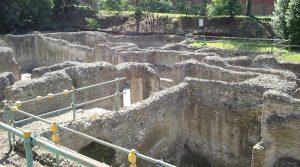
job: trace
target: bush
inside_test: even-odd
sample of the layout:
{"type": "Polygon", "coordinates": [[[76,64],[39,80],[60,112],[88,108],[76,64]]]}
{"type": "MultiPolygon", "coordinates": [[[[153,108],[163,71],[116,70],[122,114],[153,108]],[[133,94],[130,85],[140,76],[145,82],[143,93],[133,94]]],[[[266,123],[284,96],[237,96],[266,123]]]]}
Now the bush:
{"type": "Polygon", "coordinates": [[[288,37],[291,41],[292,44],[296,45],[300,45],[300,1],[298,0],[290,0],[286,14],[287,32],[289,36],[288,37]]]}
{"type": "Polygon", "coordinates": [[[93,30],[95,30],[100,27],[100,23],[96,20],[92,18],[85,18],[86,24],[87,22],[87,27],[93,30]]]}
{"type": "Polygon", "coordinates": [[[282,38],[287,39],[288,38],[286,18],[286,14],[288,7],[288,5],[290,0],[277,0],[275,4],[275,9],[273,14],[274,14],[272,18],[272,22],[271,22],[274,28],[277,35],[278,36],[282,38]]]}
{"type": "Polygon", "coordinates": [[[228,15],[232,18],[235,16],[233,15],[238,15],[242,14],[242,8],[241,4],[239,0],[212,0],[210,4],[208,6],[208,15],[211,16],[228,15]]]}
{"type": "Polygon", "coordinates": [[[51,0],[1,0],[0,3],[0,31],[3,32],[7,33],[21,31],[25,31],[29,29],[37,29],[41,28],[50,23],[51,10],[53,5],[51,0]]]}

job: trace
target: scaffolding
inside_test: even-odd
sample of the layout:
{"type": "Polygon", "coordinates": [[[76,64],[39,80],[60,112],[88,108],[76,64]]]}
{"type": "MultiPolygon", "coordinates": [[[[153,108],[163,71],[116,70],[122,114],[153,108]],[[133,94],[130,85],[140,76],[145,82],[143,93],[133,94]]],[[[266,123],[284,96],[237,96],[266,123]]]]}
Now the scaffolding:
{"type": "Polygon", "coordinates": [[[158,166],[176,167],[161,160],[155,159],[139,153],[133,149],[131,150],[121,147],[105,141],[101,140],[89,135],[82,133],[54,122],[48,120],[43,118],[49,116],[72,110],[73,116],[73,120],[76,121],[76,111],[78,107],[86,106],[86,105],[108,99],[115,98],[114,102],[114,108],[117,113],[120,108],[121,98],[120,98],[123,94],[120,90],[120,81],[127,79],[124,77],[122,78],[117,78],[113,80],[75,89],[74,87],[70,90],[65,90],[62,92],[55,94],[49,93],[46,97],[38,96],[34,99],[23,101],[18,101],[11,103],[6,101],[4,109],[5,117],[7,124],[0,122],[0,129],[7,131],[8,135],[8,140],[10,148],[12,148],[16,140],[16,136],[20,138],[23,142],[26,157],[27,167],[32,167],[33,163],[32,146],[36,145],[46,149],[56,155],[56,163],[59,167],[59,156],[69,159],[75,162],[85,166],[103,166],[103,163],[93,160],[74,151],[68,149],[59,145],[58,144],[59,140],[58,130],[64,130],[73,133],[87,139],[103,145],[121,152],[122,153],[128,154],[128,159],[131,166],[135,166],[136,158],[142,159],[158,166]],[[67,107],[46,113],[38,115],[34,115],[27,112],[19,109],[22,105],[24,103],[39,101],[46,98],[49,99],[55,98],[56,96],[61,95],[67,96],[71,93],[72,102],[69,107],[67,107]],[[82,90],[83,90],[113,83],[116,85],[116,90],[114,94],[107,96],[99,98],[78,104],[76,96],[82,90]],[[16,127],[16,125],[20,125],[32,120],[37,120],[45,123],[50,125],[50,130],[52,133],[51,141],[46,140],[35,136],[32,136],[30,131],[24,131],[16,127]],[[15,121],[14,117],[14,113],[19,113],[24,115],[28,117],[28,118],[19,121],[15,121]]]}

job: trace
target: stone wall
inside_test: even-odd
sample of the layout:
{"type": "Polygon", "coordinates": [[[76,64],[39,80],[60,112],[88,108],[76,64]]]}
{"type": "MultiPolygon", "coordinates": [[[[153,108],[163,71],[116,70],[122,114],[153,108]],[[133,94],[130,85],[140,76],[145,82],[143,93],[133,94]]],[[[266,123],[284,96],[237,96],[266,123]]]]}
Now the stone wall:
{"type": "Polygon", "coordinates": [[[297,76],[299,79],[300,77],[300,64],[294,63],[279,63],[279,66],[284,69],[294,72],[297,76]]]}
{"type": "Polygon", "coordinates": [[[37,63],[36,59],[37,55],[36,48],[36,43],[35,34],[30,34],[26,35],[5,35],[4,37],[4,41],[6,45],[14,51],[16,63],[17,62],[21,68],[22,71],[30,71],[35,67],[37,67],[37,63]]]}
{"type": "Polygon", "coordinates": [[[6,97],[5,93],[5,89],[9,86],[14,84],[15,80],[16,80],[13,74],[14,73],[8,72],[3,72],[5,73],[0,73],[0,108],[2,108],[1,105],[1,101],[5,99],[6,97]]]}
{"type": "Polygon", "coordinates": [[[1,47],[0,45],[0,73],[3,72],[12,72],[14,75],[16,79],[20,80],[21,78],[21,73],[20,68],[16,62],[14,57],[15,57],[13,52],[10,48],[6,47],[1,47]]]}
{"type": "Polygon", "coordinates": [[[47,37],[41,34],[30,34],[28,35],[5,35],[4,40],[5,44],[13,50],[15,54],[15,58],[17,62],[20,66],[22,71],[30,71],[35,68],[44,66],[48,65],[52,65],[57,63],[61,63],[65,61],[71,61],[92,62],[95,60],[94,53],[94,49],[83,45],[73,44],[69,42],[64,40],[47,37]]]}
{"type": "MultiPolygon", "coordinates": [[[[95,63],[84,63],[80,65],[66,68],[65,70],[72,80],[73,85],[75,88],[79,88],[89,86],[95,84],[101,83],[107,81],[113,80],[118,77],[118,69],[114,66],[108,63],[104,62],[97,62],[95,63]]],[[[115,83],[110,83],[112,84],[101,85],[94,87],[82,90],[81,89],[78,93],[77,99],[79,103],[87,102],[88,101],[107,96],[112,95],[116,92],[116,87],[115,83]]],[[[85,108],[99,107],[111,110],[113,109],[114,99],[115,98],[109,99],[102,101],[93,103],[86,106],[85,108]]]]}
{"type": "Polygon", "coordinates": [[[183,81],[186,76],[205,79],[218,80],[229,82],[239,82],[252,78],[256,77],[260,74],[256,73],[248,72],[240,72],[232,70],[228,70],[224,68],[217,66],[211,65],[204,63],[191,59],[192,60],[183,61],[175,64],[172,71],[172,78],[174,79],[175,83],[179,83],[183,81]]]}
{"type": "Polygon", "coordinates": [[[86,46],[74,44],[68,42],[64,40],[56,39],[48,37],[45,37],[41,35],[37,35],[36,38],[37,45],[36,46],[37,51],[36,49],[37,54],[36,59],[37,63],[37,67],[45,66],[63,62],[66,61],[70,61],[89,62],[93,62],[94,60],[94,55],[93,48],[90,48],[86,46]]]}
{"type": "Polygon", "coordinates": [[[32,72],[31,78],[38,78],[45,74],[46,73],[53,72],[51,71],[56,71],[64,69],[68,67],[76,66],[80,64],[81,63],[69,61],[65,61],[67,62],[51,65],[53,66],[46,66],[33,69],[32,72]]]}
{"type": "MultiPolygon", "coordinates": [[[[100,117],[96,117],[96,119],[85,119],[80,121],[75,124],[69,124],[69,127],[93,136],[113,143],[120,146],[130,149],[136,149],[141,153],[148,155],[155,158],[162,159],[173,164],[176,164],[176,154],[177,150],[176,148],[177,134],[181,133],[179,127],[181,120],[181,111],[189,110],[188,87],[186,83],[184,83],[154,94],[154,95],[149,98],[135,104],[128,108],[126,108],[117,113],[116,112],[100,117]]],[[[75,150],[79,150],[89,144],[87,140],[77,137],[70,133],[63,131],[61,134],[62,144],[67,147],[75,150]],[[67,140],[70,138],[75,140],[67,140]]],[[[117,152],[116,159],[118,166],[125,163],[127,166],[127,155],[122,153],[117,152]]],[[[146,166],[145,162],[138,160],[138,166],[146,166]]]]}
{"type": "MultiPolygon", "coordinates": [[[[7,88],[5,97],[9,100],[15,101],[19,100],[21,101],[34,99],[38,96],[45,96],[49,93],[56,93],[61,92],[66,89],[70,90],[73,86],[79,89],[88,86],[116,79],[118,77],[127,77],[125,81],[120,82],[119,88],[121,93],[126,83],[131,86],[132,90],[131,92],[132,102],[136,102],[148,98],[150,95],[159,90],[159,78],[154,66],[149,64],[130,63],[126,63],[115,66],[106,62],[84,63],[76,63],[71,63],[58,64],[48,67],[34,69],[34,79],[19,81],[7,88]],[[138,79],[142,82],[134,82],[138,79]],[[142,90],[133,91],[139,88],[142,90]]],[[[70,106],[71,102],[71,95],[66,96],[60,95],[51,100],[46,98],[41,101],[28,102],[23,104],[22,110],[30,112],[36,115],[70,106]]],[[[116,82],[103,85],[100,85],[77,91],[76,94],[77,103],[82,103],[104,97],[112,95],[116,93],[116,82]]],[[[105,100],[92,103],[83,107],[84,108],[88,108],[99,107],[113,111],[116,98],[111,98],[105,100]]],[[[17,120],[24,117],[17,116],[17,120]]],[[[122,107],[122,100],[120,104],[122,107]]]]}
{"type": "Polygon", "coordinates": [[[260,167],[299,166],[300,164],[300,156],[299,152],[300,144],[299,137],[300,139],[300,132],[299,128],[300,124],[300,113],[299,115],[300,99],[295,99],[290,96],[279,91],[270,90],[264,94],[264,103],[263,105],[261,125],[262,137],[261,142],[257,143],[253,149],[252,160],[252,167],[260,167]]]}
{"type": "Polygon", "coordinates": [[[187,82],[189,83],[191,90],[191,95],[190,99],[191,107],[190,106],[191,111],[184,112],[183,117],[184,120],[190,120],[183,122],[182,127],[181,143],[186,147],[181,153],[182,156],[190,152],[198,155],[212,166],[250,166],[251,160],[251,149],[260,139],[260,124],[259,120],[261,112],[261,98],[265,88],[243,84],[233,83],[187,78],[187,82]]]}
{"type": "Polygon", "coordinates": [[[159,91],[160,83],[160,81],[157,69],[152,65],[147,63],[136,63],[130,62],[132,63],[124,63],[117,65],[118,71],[119,69],[120,76],[125,77],[126,77],[126,81],[125,81],[129,86],[130,84],[131,93],[130,98],[131,96],[131,103],[134,103],[142,100],[147,98],[152,94],[155,92],[159,91]]]}
{"type": "MultiPolygon", "coordinates": [[[[17,100],[24,101],[34,99],[38,96],[46,96],[50,93],[57,93],[61,92],[65,89],[69,89],[73,86],[71,78],[64,72],[58,71],[60,72],[55,72],[46,74],[39,78],[29,80],[19,81],[12,85],[6,88],[6,97],[8,100],[17,101],[17,100]]],[[[36,115],[49,112],[58,109],[70,106],[71,102],[71,97],[66,97],[62,95],[59,95],[52,99],[46,98],[40,101],[26,102],[22,105],[21,109],[32,114],[36,115]]],[[[26,117],[23,115],[17,114],[15,117],[17,119],[21,119],[26,117]]]]}

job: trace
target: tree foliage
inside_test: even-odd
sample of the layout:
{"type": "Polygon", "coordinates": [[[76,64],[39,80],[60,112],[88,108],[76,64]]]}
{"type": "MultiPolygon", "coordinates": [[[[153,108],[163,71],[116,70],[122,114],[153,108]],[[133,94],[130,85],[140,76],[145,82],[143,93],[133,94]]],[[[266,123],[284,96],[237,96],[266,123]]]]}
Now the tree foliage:
{"type": "Polygon", "coordinates": [[[277,35],[278,36],[284,39],[290,39],[292,44],[300,45],[300,1],[298,0],[278,0],[275,5],[275,9],[274,14],[272,18],[272,21],[274,29],[277,35]]]}
{"type": "Polygon", "coordinates": [[[287,33],[290,35],[288,36],[291,41],[292,44],[300,45],[300,1],[298,0],[290,0],[287,11],[286,15],[287,29],[287,33]]]}
{"type": "Polygon", "coordinates": [[[286,25],[287,25],[286,20],[286,14],[288,7],[289,1],[291,0],[277,0],[275,4],[274,16],[272,18],[272,23],[276,33],[279,37],[286,39],[288,38],[287,28],[286,25]]]}
{"type": "Polygon", "coordinates": [[[210,4],[208,6],[208,15],[210,16],[227,15],[231,17],[232,18],[236,15],[242,14],[242,8],[241,4],[239,0],[212,0],[210,4]]]}
{"type": "Polygon", "coordinates": [[[96,12],[92,10],[91,7],[82,3],[78,0],[53,0],[54,7],[53,8],[53,13],[52,18],[56,25],[60,27],[65,27],[76,26],[85,25],[86,21],[85,18],[91,18],[95,17],[96,12]]]}
{"type": "Polygon", "coordinates": [[[33,29],[40,28],[49,23],[51,14],[52,5],[52,0],[1,0],[0,3],[0,31],[5,33],[9,32],[13,32],[22,31],[29,29],[33,29]]]}
{"type": "Polygon", "coordinates": [[[124,6],[125,4],[123,0],[102,0],[101,3],[102,10],[103,9],[109,11],[119,11],[124,10],[124,6]]]}

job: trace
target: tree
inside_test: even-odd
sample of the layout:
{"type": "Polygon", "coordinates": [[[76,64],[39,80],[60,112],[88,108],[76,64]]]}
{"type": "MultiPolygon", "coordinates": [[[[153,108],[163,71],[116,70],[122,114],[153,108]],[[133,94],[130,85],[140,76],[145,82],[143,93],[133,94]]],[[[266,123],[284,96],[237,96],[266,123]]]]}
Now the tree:
{"type": "Polygon", "coordinates": [[[42,28],[42,27],[50,22],[51,11],[52,7],[52,0],[1,0],[0,3],[0,31],[5,33],[21,31],[25,31],[29,29],[35,29],[42,28]]]}
{"type": "Polygon", "coordinates": [[[225,15],[229,15],[231,19],[232,18],[236,15],[241,14],[242,14],[242,8],[241,4],[239,0],[212,0],[210,4],[208,6],[208,15],[211,16],[225,15]]]}
{"type": "Polygon", "coordinates": [[[288,38],[290,39],[292,44],[296,45],[300,45],[300,1],[298,0],[290,0],[286,14],[286,18],[288,38]]]}
{"type": "Polygon", "coordinates": [[[287,11],[289,2],[291,0],[277,0],[275,4],[275,8],[272,19],[272,24],[274,28],[276,35],[284,39],[287,39],[288,37],[287,27],[286,16],[287,11]]]}
{"type": "Polygon", "coordinates": [[[96,12],[92,10],[92,8],[86,4],[82,4],[79,0],[53,0],[54,5],[52,19],[54,20],[58,27],[68,28],[73,27],[79,27],[87,24],[85,18],[95,18],[96,16],[96,12]]]}
{"type": "Polygon", "coordinates": [[[251,9],[252,11],[252,0],[247,0],[246,7],[246,14],[245,12],[246,16],[250,16],[252,14],[251,9]]]}
{"type": "Polygon", "coordinates": [[[101,4],[102,5],[102,9],[109,11],[119,11],[123,10],[124,5],[124,1],[122,0],[103,0],[101,4]]]}

